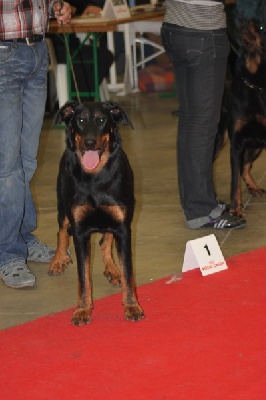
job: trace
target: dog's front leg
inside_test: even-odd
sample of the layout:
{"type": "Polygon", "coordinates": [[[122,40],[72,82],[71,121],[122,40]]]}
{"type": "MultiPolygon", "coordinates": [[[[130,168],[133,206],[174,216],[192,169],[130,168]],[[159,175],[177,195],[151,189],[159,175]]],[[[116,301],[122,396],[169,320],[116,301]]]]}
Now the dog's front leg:
{"type": "Polygon", "coordinates": [[[90,236],[87,238],[81,237],[77,237],[74,233],[74,241],[77,260],[78,278],[78,308],[74,311],[72,319],[72,323],[79,326],[90,323],[91,321],[91,315],[93,306],[91,285],[90,278],[90,255],[91,251],[90,246],[90,236]]]}
{"type": "Polygon", "coordinates": [[[131,232],[129,228],[128,230],[124,230],[122,234],[116,237],[116,243],[119,260],[121,267],[122,273],[121,284],[122,282],[123,303],[125,314],[125,319],[132,321],[138,321],[144,317],[144,313],[138,301],[136,291],[133,272],[132,256],[131,251],[131,232]]]}
{"type": "Polygon", "coordinates": [[[49,275],[57,275],[61,273],[66,269],[68,265],[72,260],[70,256],[68,255],[67,251],[69,244],[69,236],[68,232],[69,222],[67,218],[65,218],[62,225],[59,227],[59,231],[57,237],[57,247],[55,255],[53,259],[51,260],[48,272],[49,275]]]}

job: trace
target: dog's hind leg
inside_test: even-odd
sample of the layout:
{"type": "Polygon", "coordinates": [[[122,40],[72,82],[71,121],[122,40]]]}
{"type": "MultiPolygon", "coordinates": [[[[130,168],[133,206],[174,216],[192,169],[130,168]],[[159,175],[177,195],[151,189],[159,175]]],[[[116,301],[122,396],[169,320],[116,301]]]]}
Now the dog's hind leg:
{"type": "Polygon", "coordinates": [[[222,109],[220,120],[218,127],[217,136],[216,134],[214,150],[213,161],[215,161],[228,140],[228,130],[227,132],[228,124],[228,113],[227,109],[225,110],[222,109]]]}
{"type": "Polygon", "coordinates": [[[242,204],[241,181],[241,175],[240,171],[242,170],[243,164],[243,156],[241,152],[236,150],[232,145],[232,140],[231,143],[230,153],[231,171],[231,177],[230,200],[230,213],[241,218],[242,216],[242,208],[243,208],[242,204]]]}
{"type": "Polygon", "coordinates": [[[130,229],[124,229],[122,234],[116,237],[116,244],[119,260],[121,266],[122,272],[122,276],[121,280],[122,286],[123,299],[122,303],[124,307],[125,315],[125,319],[132,321],[137,321],[144,318],[144,314],[143,310],[139,304],[137,297],[134,279],[133,270],[131,250],[131,234],[130,229]]]}
{"type": "Polygon", "coordinates": [[[105,233],[100,241],[101,253],[102,259],[105,266],[105,269],[103,273],[104,275],[110,283],[114,286],[121,286],[121,273],[118,269],[113,259],[112,246],[114,238],[112,233],[105,233]]]}

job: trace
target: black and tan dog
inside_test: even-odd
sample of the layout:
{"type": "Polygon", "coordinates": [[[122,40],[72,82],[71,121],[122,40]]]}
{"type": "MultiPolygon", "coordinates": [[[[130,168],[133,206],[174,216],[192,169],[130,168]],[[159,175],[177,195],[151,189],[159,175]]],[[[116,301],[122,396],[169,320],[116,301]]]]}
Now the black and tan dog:
{"type": "MultiPolygon", "coordinates": [[[[264,26],[253,21],[242,20],[239,30],[239,36],[240,40],[238,64],[232,81],[230,102],[228,106],[227,113],[223,113],[223,117],[220,123],[220,127],[228,126],[228,135],[230,139],[231,184],[230,197],[230,212],[240,217],[242,213],[241,178],[242,177],[250,194],[255,197],[265,196],[265,190],[259,187],[251,176],[251,169],[253,163],[261,153],[266,146],[266,32],[264,26]],[[223,119],[226,115],[227,121],[225,125],[223,119]]],[[[224,134],[220,130],[219,135],[224,134]]]]}
{"type": "Polygon", "coordinates": [[[78,300],[78,306],[73,315],[72,322],[77,325],[90,324],[93,305],[90,277],[91,252],[90,247],[91,236],[95,231],[103,234],[100,242],[102,259],[105,265],[104,275],[112,285],[122,285],[124,310],[126,319],[136,321],[144,317],[143,311],[138,302],[134,282],[131,249],[131,226],[134,210],[134,192],[133,173],[126,155],[121,146],[121,139],[118,129],[120,123],[133,127],[131,122],[126,113],[118,104],[109,102],[81,104],[70,100],[58,111],[56,123],[63,122],[67,125],[66,149],[60,163],[57,187],[58,205],[58,218],[59,226],[57,250],[54,258],[50,263],[49,274],[54,275],[62,273],[71,260],[67,253],[69,241],[69,234],[73,235],[77,263],[79,287],[78,300]],[[121,271],[117,268],[112,256],[112,248],[113,238],[116,245],[121,271]]]}

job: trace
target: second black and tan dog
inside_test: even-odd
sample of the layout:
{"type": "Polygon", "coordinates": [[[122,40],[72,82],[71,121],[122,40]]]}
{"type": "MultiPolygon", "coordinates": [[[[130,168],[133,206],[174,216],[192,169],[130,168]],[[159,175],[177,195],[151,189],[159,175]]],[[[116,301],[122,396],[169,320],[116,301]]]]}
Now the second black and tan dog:
{"type": "Polygon", "coordinates": [[[77,325],[90,324],[93,305],[90,277],[91,259],[90,240],[93,232],[99,232],[103,234],[100,244],[102,258],[105,265],[104,274],[110,283],[116,286],[122,284],[123,302],[126,320],[136,321],[144,318],[144,313],[137,299],[133,273],[131,249],[131,226],[134,210],[134,190],[133,173],[126,155],[121,146],[121,139],[118,129],[120,123],[134,128],[126,113],[118,104],[110,102],[81,104],[70,100],[59,111],[57,115],[57,123],[64,122],[67,128],[66,148],[60,163],[57,187],[59,232],[57,250],[54,258],[50,263],[49,274],[54,275],[62,273],[71,260],[67,252],[69,241],[69,234],[73,235],[77,263],[79,287],[78,300],[78,308],[74,311],[72,322],[77,325]],[[121,271],[116,266],[112,256],[112,249],[113,239],[116,245],[121,271]]]}
{"type": "MultiPolygon", "coordinates": [[[[220,123],[220,127],[228,126],[228,134],[230,141],[231,183],[230,198],[230,211],[235,215],[241,217],[243,212],[241,185],[241,177],[244,180],[249,193],[255,197],[265,196],[265,190],[257,185],[251,175],[251,170],[253,163],[261,153],[266,146],[266,39],[266,31],[264,26],[253,21],[242,20],[239,29],[239,36],[240,40],[238,64],[232,81],[230,102],[227,106],[227,112],[223,113],[223,117],[220,123]],[[224,117],[228,118],[226,124],[224,122],[224,117]]],[[[219,131],[219,135],[223,135],[224,132],[219,131]]]]}

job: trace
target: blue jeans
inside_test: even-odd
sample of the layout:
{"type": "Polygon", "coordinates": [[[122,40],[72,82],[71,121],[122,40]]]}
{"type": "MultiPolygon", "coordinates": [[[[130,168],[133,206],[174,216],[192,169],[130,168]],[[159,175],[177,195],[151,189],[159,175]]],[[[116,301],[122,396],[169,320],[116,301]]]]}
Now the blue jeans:
{"type": "Polygon", "coordinates": [[[164,47],[174,66],[179,102],[179,115],[177,145],[177,157],[178,181],[181,205],[184,211],[188,227],[195,229],[221,214],[221,210],[217,202],[213,178],[213,157],[214,147],[220,115],[229,50],[229,42],[225,29],[210,31],[193,30],[175,25],[163,23],[161,34],[164,47]]]}
{"type": "Polygon", "coordinates": [[[30,189],[30,183],[37,166],[37,153],[45,108],[47,87],[48,51],[44,40],[31,46],[21,43],[0,41],[0,268],[13,260],[25,260],[27,256],[27,244],[36,240],[32,233],[37,228],[36,211],[30,189]]]}

